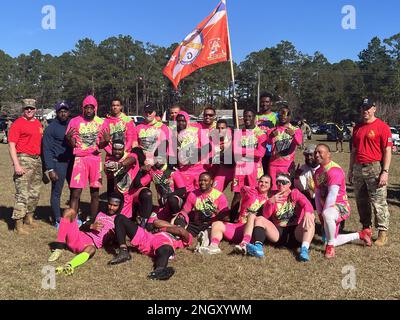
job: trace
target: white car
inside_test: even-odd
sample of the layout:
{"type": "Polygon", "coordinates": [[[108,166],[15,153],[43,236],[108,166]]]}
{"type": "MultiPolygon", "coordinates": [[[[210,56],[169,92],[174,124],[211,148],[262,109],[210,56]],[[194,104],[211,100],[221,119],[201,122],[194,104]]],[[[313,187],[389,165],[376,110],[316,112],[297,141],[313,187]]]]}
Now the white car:
{"type": "Polygon", "coordinates": [[[396,128],[392,127],[390,127],[390,128],[392,135],[393,145],[398,146],[400,146],[400,139],[399,132],[396,128]]]}

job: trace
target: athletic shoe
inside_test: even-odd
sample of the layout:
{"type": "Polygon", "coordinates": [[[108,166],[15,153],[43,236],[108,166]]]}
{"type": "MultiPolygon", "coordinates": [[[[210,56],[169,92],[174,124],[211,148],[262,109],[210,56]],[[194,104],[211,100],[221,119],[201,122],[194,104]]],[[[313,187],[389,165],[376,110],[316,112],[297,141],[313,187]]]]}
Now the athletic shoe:
{"type": "Polygon", "coordinates": [[[265,256],[263,248],[263,245],[260,243],[253,244],[249,243],[246,245],[247,253],[250,255],[255,257],[262,258],[265,256]]]}
{"type": "Polygon", "coordinates": [[[233,251],[238,254],[246,255],[247,254],[247,250],[246,245],[248,244],[245,242],[240,243],[242,244],[236,245],[235,244],[234,249],[233,251]]]}
{"type": "Polygon", "coordinates": [[[204,247],[200,247],[199,249],[199,253],[202,254],[210,255],[219,254],[222,252],[220,248],[218,246],[214,245],[209,245],[211,246],[204,247]]]}
{"type": "Polygon", "coordinates": [[[367,246],[372,246],[372,240],[371,238],[372,234],[372,230],[369,228],[367,228],[359,232],[359,236],[362,241],[364,241],[367,246]]]}
{"type": "Polygon", "coordinates": [[[114,265],[118,264],[131,260],[131,256],[127,249],[120,249],[118,254],[115,258],[108,262],[109,265],[114,265]]]}
{"type": "Polygon", "coordinates": [[[309,261],[310,260],[309,253],[309,249],[304,246],[302,246],[300,250],[299,259],[300,261],[305,262],[309,261]]]}
{"type": "Polygon", "coordinates": [[[65,264],[67,265],[61,266],[56,268],[56,274],[63,274],[69,276],[73,275],[74,271],[74,268],[69,264],[65,264]]]}
{"type": "Polygon", "coordinates": [[[325,258],[334,258],[335,256],[335,249],[333,245],[327,245],[325,251],[325,258]]]}
{"type": "Polygon", "coordinates": [[[198,235],[197,239],[197,243],[195,251],[198,252],[199,252],[200,247],[207,247],[211,244],[210,243],[208,235],[208,231],[206,229],[205,231],[201,231],[198,235]]]}
{"type": "Polygon", "coordinates": [[[62,253],[62,250],[60,249],[55,249],[51,254],[49,258],[48,257],[48,262],[53,262],[57,261],[60,257],[62,253]]]}
{"type": "Polygon", "coordinates": [[[56,229],[58,231],[60,226],[60,222],[55,222],[53,225],[56,229]]]}
{"type": "Polygon", "coordinates": [[[160,269],[150,272],[147,278],[151,280],[167,280],[172,277],[172,276],[175,272],[175,270],[171,267],[166,267],[161,269],[160,269]]]}

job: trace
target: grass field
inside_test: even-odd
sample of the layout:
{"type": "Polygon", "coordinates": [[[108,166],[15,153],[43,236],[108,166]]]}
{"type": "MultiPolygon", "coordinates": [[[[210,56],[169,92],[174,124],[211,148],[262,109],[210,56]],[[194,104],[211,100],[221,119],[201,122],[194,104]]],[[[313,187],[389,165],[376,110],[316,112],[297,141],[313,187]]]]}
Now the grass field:
{"type": "MultiPolygon", "coordinates": [[[[14,187],[12,179],[12,169],[6,145],[0,145],[0,259],[1,263],[0,282],[0,299],[70,299],[74,300],[97,299],[250,299],[400,299],[400,243],[399,239],[400,229],[400,162],[399,155],[394,155],[391,169],[388,199],[391,216],[390,242],[388,246],[381,248],[374,247],[368,248],[359,243],[353,243],[337,248],[337,258],[327,261],[323,256],[323,246],[317,234],[311,247],[311,262],[305,264],[297,262],[293,253],[285,249],[275,249],[267,246],[266,257],[263,261],[255,258],[232,255],[232,246],[226,243],[222,243],[223,254],[215,256],[201,256],[189,250],[178,251],[177,258],[170,264],[176,269],[176,273],[168,282],[156,282],[147,280],[146,276],[152,268],[152,261],[148,257],[133,253],[133,258],[129,263],[111,267],[106,264],[113,256],[103,250],[98,251],[92,260],[82,267],[77,269],[72,277],[58,276],[55,290],[42,289],[42,267],[49,265],[47,259],[50,253],[48,244],[56,239],[56,230],[43,220],[39,222],[40,228],[32,231],[30,236],[18,237],[10,230],[7,222],[11,216],[14,197],[14,187]],[[345,276],[342,272],[345,266],[354,266],[356,275],[356,290],[343,289],[342,281],[345,276]]],[[[360,227],[352,187],[347,187],[352,209],[352,214],[346,225],[345,231],[355,231],[360,227]]],[[[49,203],[50,185],[43,185],[37,215],[44,218],[50,213],[49,203]]],[[[333,160],[339,163],[347,172],[349,160],[348,147],[346,143],[346,153],[333,154],[333,160]]],[[[74,254],[65,251],[58,263],[53,266],[67,262],[74,254]]],[[[82,199],[85,208],[89,199],[87,190],[82,199]]],[[[66,202],[69,193],[65,187],[62,204],[66,202]]],[[[302,155],[298,151],[297,160],[303,162],[302,155]]],[[[232,196],[229,191],[229,201],[232,196]]]]}

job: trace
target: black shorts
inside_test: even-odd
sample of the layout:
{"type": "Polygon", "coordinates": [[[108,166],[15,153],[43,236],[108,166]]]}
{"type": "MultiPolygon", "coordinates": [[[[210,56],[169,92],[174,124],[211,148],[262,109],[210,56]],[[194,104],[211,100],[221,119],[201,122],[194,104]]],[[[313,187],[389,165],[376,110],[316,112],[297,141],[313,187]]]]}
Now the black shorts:
{"type": "Polygon", "coordinates": [[[293,226],[283,227],[277,226],[277,229],[279,233],[279,239],[275,246],[279,247],[284,246],[290,248],[295,248],[300,246],[301,244],[295,237],[295,230],[297,226],[293,226]]]}

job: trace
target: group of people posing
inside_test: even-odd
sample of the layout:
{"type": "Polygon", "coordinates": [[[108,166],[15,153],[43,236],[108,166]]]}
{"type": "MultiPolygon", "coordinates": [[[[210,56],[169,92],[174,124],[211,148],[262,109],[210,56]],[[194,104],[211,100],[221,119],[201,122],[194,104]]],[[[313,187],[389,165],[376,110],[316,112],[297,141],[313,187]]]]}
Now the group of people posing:
{"type": "MultiPolygon", "coordinates": [[[[165,124],[157,117],[155,106],[149,102],[143,109],[145,122],[137,126],[123,113],[121,100],[113,98],[109,115],[104,120],[97,116],[98,103],[93,96],[86,97],[82,104],[82,114],[70,120],[70,107],[65,101],[55,105],[57,118],[47,127],[42,138],[42,126],[34,117],[36,108],[33,100],[25,100],[24,115],[12,125],[10,132],[10,152],[15,171],[16,201],[13,214],[16,232],[21,235],[29,234],[26,227],[35,227],[33,216],[39,197],[42,174],[42,164],[52,183],[51,205],[58,234],[48,261],[54,262],[60,258],[63,249],[68,249],[77,254],[70,262],[57,268],[57,273],[71,274],[95,254],[96,250],[108,244],[117,244],[116,256],[110,261],[111,266],[131,260],[128,246],[155,259],[154,270],[148,275],[150,279],[167,280],[174,274],[174,269],[167,266],[177,249],[192,246],[193,239],[197,239],[196,253],[205,254],[217,254],[221,252],[219,245],[223,239],[235,244],[234,252],[264,258],[264,243],[299,248],[298,261],[310,261],[309,249],[315,233],[315,209],[323,229],[323,236],[326,242],[325,258],[335,257],[335,247],[360,238],[368,247],[372,244],[371,211],[360,218],[364,228],[355,233],[339,234],[339,225],[350,216],[344,170],[332,160],[329,146],[325,144],[309,145],[304,152],[305,165],[295,168],[295,151],[303,142],[303,131],[291,124],[291,111],[287,102],[276,105],[278,112],[271,112],[273,102],[271,94],[262,94],[260,102],[263,111],[259,115],[253,109],[246,109],[243,115],[244,127],[233,131],[223,119],[216,121],[216,110],[211,106],[203,110],[203,123],[192,123],[188,114],[175,104],[169,110],[169,123],[165,124]],[[99,191],[102,186],[102,170],[107,178],[107,210],[99,211],[99,191]],[[80,213],[79,204],[82,191],[88,186],[91,194],[90,212],[80,213]],[[66,178],[70,189],[69,207],[61,214],[60,199],[66,178]],[[233,197],[230,206],[224,192],[230,184],[233,197]],[[105,161],[102,165],[102,148],[105,152],[105,161]],[[154,196],[158,198],[157,205],[152,204],[154,196]]],[[[388,217],[387,204],[380,203],[376,213],[380,234],[378,239],[382,245],[387,241],[388,217]]],[[[381,144],[376,149],[384,153],[390,143],[379,123],[379,132],[369,139],[381,144]]],[[[356,151],[371,142],[356,138],[351,167],[370,168],[356,157],[356,151]]],[[[367,201],[373,192],[364,171],[354,177],[360,190],[365,186],[367,201]]],[[[387,185],[387,176],[381,174],[388,172],[390,160],[380,164],[385,167],[379,174],[375,193],[387,185]]],[[[363,116],[376,106],[366,109],[366,101],[362,105],[363,116]]],[[[371,122],[365,121],[358,127],[363,130],[371,122]]]]}

